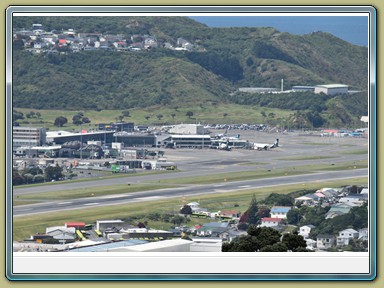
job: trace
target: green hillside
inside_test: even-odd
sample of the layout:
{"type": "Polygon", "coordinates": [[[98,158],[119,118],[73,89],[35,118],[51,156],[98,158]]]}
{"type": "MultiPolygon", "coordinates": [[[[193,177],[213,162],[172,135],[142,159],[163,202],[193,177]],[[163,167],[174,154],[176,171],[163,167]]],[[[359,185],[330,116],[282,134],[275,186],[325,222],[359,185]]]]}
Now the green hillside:
{"type": "MultiPolygon", "coordinates": [[[[72,54],[69,46],[59,49],[59,53],[41,53],[36,55],[26,51],[24,43],[31,40],[26,37],[14,40],[13,63],[13,105],[19,108],[75,110],[134,109],[161,105],[167,107],[186,107],[203,103],[251,105],[308,112],[321,115],[325,123],[330,121],[342,125],[355,121],[362,114],[366,114],[368,104],[367,89],[368,48],[350,44],[327,33],[318,32],[300,36],[280,32],[273,28],[211,28],[185,17],[14,17],[14,29],[29,29],[33,23],[42,23],[47,31],[53,31],[59,34],[68,29],[73,29],[78,33],[95,33],[99,35],[117,35],[130,44],[147,35],[152,35],[158,43],[157,47],[147,50],[118,52],[113,49],[106,51],[80,51],[72,54]],[[284,79],[285,88],[289,89],[294,85],[313,85],[335,83],[347,84],[352,89],[366,91],[353,96],[354,105],[347,104],[350,98],[340,97],[334,99],[310,94],[279,96],[271,100],[269,95],[245,95],[236,92],[239,87],[280,87],[281,79],[284,79]],[[166,45],[178,45],[177,38],[184,38],[194,45],[193,51],[178,51],[167,49],[166,45]]],[[[108,48],[114,48],[111,42],[108,48]]]]}

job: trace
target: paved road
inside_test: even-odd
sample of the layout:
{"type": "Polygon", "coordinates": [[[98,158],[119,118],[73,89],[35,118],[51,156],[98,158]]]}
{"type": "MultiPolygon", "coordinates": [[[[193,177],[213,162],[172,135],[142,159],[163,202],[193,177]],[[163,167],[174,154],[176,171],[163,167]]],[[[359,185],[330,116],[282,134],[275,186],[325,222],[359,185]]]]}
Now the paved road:
{"type": "Polygon", "coordinates": [[[238,190],[243,190],[284,185],[297,184],[301,184],[319,182],[319,187],[321,182],[331,179],[334,180],[361,177],[368,177],[368,169],[354,169],[356,170],[342,171],[322,172],[303,175],[287,176],[283,177],[243,181],[237,182],[226,182],[214,184],[199,185],[195,185],[179,188],[171,188],[141,192],[114,195],[98,197],[90,197],[73,200],[46,202],[38,204],[18,206],[14,207],[13,216],[24,216],[33,214],[52,213],[59,211],[68,210],[93,208],[99,206],[113,205],[158,200],[169,198],[206,194],[224,193],[231,192],[238,190]]]}

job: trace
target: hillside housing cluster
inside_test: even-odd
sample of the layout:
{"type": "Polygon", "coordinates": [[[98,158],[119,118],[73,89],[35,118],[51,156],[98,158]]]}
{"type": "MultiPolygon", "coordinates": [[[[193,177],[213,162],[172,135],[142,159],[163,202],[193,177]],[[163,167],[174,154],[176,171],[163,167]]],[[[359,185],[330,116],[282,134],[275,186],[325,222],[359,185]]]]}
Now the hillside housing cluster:
{"type": "Polygon", "coordinates": [[[133,34],[129,37],[121,34],[85,33],[75,31],[74,29],[70,29],[59,31],[54,30],[46,32],[46,28],[41,24],[33,24],[31,28],[27,29],[13,29],[13,41],[20,40],[26,50],[36,54],[43,53],[59,53],[100,50],[117,51],[135,51],[150,50],[154,48],[161,47],[176,51],[194,51],[200,48],[184,38],[180,37],[174,43],[158,41],[155,35],[143,35],[133,34]]]}

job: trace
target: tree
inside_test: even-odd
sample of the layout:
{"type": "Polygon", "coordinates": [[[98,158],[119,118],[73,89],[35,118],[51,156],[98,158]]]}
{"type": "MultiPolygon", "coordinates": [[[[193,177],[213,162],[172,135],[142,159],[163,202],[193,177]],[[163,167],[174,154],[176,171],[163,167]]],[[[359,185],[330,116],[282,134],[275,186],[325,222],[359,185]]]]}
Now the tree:
{"type": "Polygon", "coordinates": [[[172,120],[173,119],[174,119],[176,115],[175,113],[171,113],[172,120]]]}
{"type": "Polygon", "coordinates": [[[63,127],[68,121],[68,119],[66,117],[60,116],[56,118],[54,122],[54,125],[58,127],[63,127]]]}
{"type": "Polygon", "coordinates": [[[170,220],[174,225],[178,225],[182,224],[185,220],[183,216],[177,215],[173,216],[170,220]]]}
{"type": "Polygon", "coordinates": [[[45,181],[44,180],[44,175],[40,174],[38,174],[33,177],[33,182],[37,183],[45,181]]]}
{"type": "Polygon", "coordinates": [[[162,114],[158,114],[156,117],[159,119],[157,120],[161,120],[162,117],[163,119],[163,115],[162,114]]]}
{"type": "Polygon", "coordinates": [[[91,123],[91,120],[87,117],[83,117],[85,118],[82,118],[83,123],[87,123],[85,124],[91,123]]]}
{"type": "Polygon", "coordinates": [[[30,173],[26,173],[23,175],[27,182],[27,184],[32,183],[33,181],[34,175],[30,173]]]}
{"type": "Polygon", "coordinates": [[[148,115],[147,116],[146,114],[145,118],[147,121],[152,117],[148,115]]]}
{"type": "Polygon", "coordinates": [[[297,234],[298,233],[288,233],[290,234],[286,234],[283,236],[282,243],[283,243],[287,246],[288,250],[295,251],[299,248],[306,248],[306,242],[302,236],[297,234]]]}
{"type": "Polygon", "coordinates": [[[72,117],[73,124],[77,125],[81,125],[83,123],[82,118],[83,116],[79,114],[77,114],[72,117]]]}
{"type": "Polygon", "coordinates": [[[281,235],[278,231],[272,228],[268,227],[258,227],[254,225],[250,225],[250,226],[247,231],[248,234],[257,238],[259,242],[260,248],[269,245],[271,245],[280,241],[281,235]]]}
{"type": "Polygon", "coordinates": [[[45,177],[47,181],[56,180],[58,180],[64,176],[63,173],[63,168],[57,165],[55,166],[51,166],[46,168],[45,171],[45,177]]]}
{"type": "Polygon", "coordinates": [[[283,206],[293,206],[294,204],[294,200],[291,196],[283,194],[273,193],[272,193],[263,201],[266,205],[283,206]]]}
{"type": "Polygon", "coordinates": [[[14,110],[13,111],[13,121],[16,121],[20,119],[20,120],[23,119],[24,119],[24,114],[21,112],[14,110]]]}
{"type": "Polygon", "coordinates": [[[247,211],[248,217],[248,223],[253,224],[257,224],[257,223],[259,220],[258,216],[257,218],[258,208],[257,203],[255,195],[253,195],[250,205],[247,211]]]}
{"type": "Polygon", "coordinates": [[[186,117],[187,116],[190,118],[195,114],[191,111],[189,111],[186,113],[186,117]]]}
{"type": "Polygon", "coordinates": [[[26,114],[26,116],[28,119],[36,117],[35,116],[35,112],[34,111],[30,111],[30,112],[26,114]]]}
{"type": "Polygon", "coordinates": [[[185,205],[180,209],[179,213],[182,214],[187,215],[191,215],[192,213],[192,209],[189,205],[185,205]]]}
{"type": "Polygon", "coordinates": [[[33,168],[28,168],[24,170],[24,174],[28,174],[27,173],[34,175],[41,174],[44,172],[40,169],[42,168],[36,167],[31,167],[33,168]]]}
{"type": "Polygon", "coordinates": [[[223,117],[226,118],[228,115],[228,113],[223,113],[223,117]]]}
{"type": "Polygon", "coordinates": [[[290,224],[294,225],[298,225],[301,218],[300,210],[298,209],[290,209],[287,214],[287,223],[290,224]]]}
{"type": "Polygon", "coordinates": [[[137,225],[138,228],[146,228],[146,226],[143,222],[139,222],[137,225]]]}
{"type": "Polygon", "coordinates": [[[278,231],[273,229],[269,227],[257,227],[254,225],[250,225],[247,231],[248,235],[244,235],[236,238],[229,243],[223,243],[222,248],[222,252],[253,252],[262,251],[260,250],[267,246],[273,245],[280,242],[281,235],[278,231]]]}
{"type": "Polygon", "coordinates": [[[259,252],[287,252],[288,248],[287,247],[284,243],[280,242],[276,243],[272,244],[274,245],[269,245],[265,246],[259,250],[261,251],[259,252]]]}
{"type": "Polygon", "coordinates": [[[122,111],[122,115],[125,117],[131,117],[130,112],[126,110],[124,111],[122,111]]]}

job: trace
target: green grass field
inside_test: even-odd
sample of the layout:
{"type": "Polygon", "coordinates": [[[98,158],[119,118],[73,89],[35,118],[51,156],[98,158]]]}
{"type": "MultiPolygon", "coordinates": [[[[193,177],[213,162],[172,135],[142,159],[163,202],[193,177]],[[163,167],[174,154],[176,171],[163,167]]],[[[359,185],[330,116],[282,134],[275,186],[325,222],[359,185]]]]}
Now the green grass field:
{"type": "MultiPolygon", "coordinates": [[[[184,202],[198,201],[202,207],[206,208],[212,212],[225,209],[231,209],[243,212],[248,208],[252,195],[256,196],[257,201],[263,200],[267,196],[272,193],[288,194],[295,191],[318,189],[325,187],[340,187],[346,185],[367,185],[367,180],[365,177],[347,180],[320,182],[316,182],[309,184],[293,185],[281,186],[273,188],[264,188],[231,192],[223,194],[219,193],[218,194],[202,195],[185,199],[176,198],[150,202],[130,204],[115,205],[96,208],[89,208],[82,210],[65,211],[52,214],[47,214],[33,215],[22,217],[14,217],[13,222],[13,235],[14,241],[20,241],[37,232],[44,233],[46,227],[64,225],[64,223],[72,221],[82,221],[88,223],[93,223],[98,220],[105,219],[125,219],[131,217],[137,217],[137,222],[146,220],[146,215],[153,213],[177,213],[184,202]]],[[[148,227],[160,229],[166,229],[170,227],[170,223],[158,221],[148,221],[148,227]]],[[[195,219],[193,223],[198,223],[211,220],[207,219],[195,219]]],[[[137,224],[136,222],[131,224],[137,224]]]]}
{"type": "MultiPolygon", "coordinates": [[[[256,107],[251,107],[233,104],[203,105],[205,104],[187,107],[174,108],[159,106],[152,107],[145,109],[129,109],[130,117],[124,117],[122,121],[146,125],[158,125],[188,123],[200,123],[204,124],[215,123],[263,123],[267,120],[262,118],[261,112],[265,112],[266,114],[273,113],[277,116],[269,121],[279,123],[280,119],[288,118],[291,111],[272,108],[256,107]],[[190,118],[185,114],[189,111],[193,112],[193,116],[190,118]],[[159,119],[158,115],[163,115],[159,119]],[[146,116],[151,116],[147,120],[146,116]]],[[[45,110],[18,108],[13,109],[23,113],[25,119],[19,120],[20,126],[45,127],[51,130],[65,130],[70,131],[82,129],[95,129],[98,123],[107,123],[120,121],[118,117],[122,115],[122,110],[104,110],[100,111],[88,110],[75,111],[59,110],[45,110]],[[88,124],[84,124],[80,127],[72,124],[72,117],[79,112],[83,112],[84,117],[88,117],[92,122],[88,124]],[[54,122],[57,116],[62,116],[68,118],[68,123],[61,127],[54,126],[54,122]],[[26,118],[25,115],[32,111],[41,113],[41,118],[26,118]]]]}

